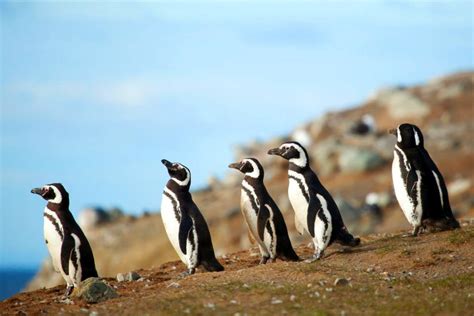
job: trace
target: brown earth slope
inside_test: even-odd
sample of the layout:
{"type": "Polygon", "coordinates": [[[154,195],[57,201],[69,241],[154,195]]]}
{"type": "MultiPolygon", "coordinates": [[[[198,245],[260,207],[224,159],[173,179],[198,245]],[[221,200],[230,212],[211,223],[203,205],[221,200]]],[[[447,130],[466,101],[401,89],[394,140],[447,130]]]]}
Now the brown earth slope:
{"type": "MultiPolygon", "coordinates": [[[[111,278],[105,278],[117,291],[120,297],[92,305],[76,300],[68,304],[61,302],[64,286],[18,294],[0,303],[0,313],[22,315],[30,314],[133,315],[191,314],[208,315],[264,315],[283,314],[318,315],[472,315],[474,308],[474,222],[464,222],[461,230],[422,235],[418,237],[403,237],[400,233],[369,235],[362,238],[362,245],[356,248],[345,249],[337,245],[331,246],[322,260],[309,264],[303,262],[293,263],[279,261],[265,265],[258,265],[258,257],[247,251],[236,252],[219,258],[226,268],[225,272],[207,273],[199,272],[183,279],[177,276],[186,269],[181,262],[166,263],[157,268],[137,270],[144,279],[130,282],[119,282],[111,278]],[[336,278],[345,278],[348,284],[335,285],[336,278]]],[[[311,256],[312,250],[301,245],[296,251],[303,257],[311,256]]]]}

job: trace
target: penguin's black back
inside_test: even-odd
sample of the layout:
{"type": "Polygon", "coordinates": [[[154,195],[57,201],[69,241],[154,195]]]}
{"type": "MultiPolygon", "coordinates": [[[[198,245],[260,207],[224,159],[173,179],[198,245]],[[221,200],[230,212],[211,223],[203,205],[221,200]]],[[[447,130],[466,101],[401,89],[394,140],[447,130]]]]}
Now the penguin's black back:
{"type": "Polygon", "coordinates": [[[95,266],[95,262],[92,250],[90,245],[85,235],[80,227],[75,220],[72,214],[67,207],[51,203],[48,203],[47,208],[56,213],[63,227],[64,235],[65,237],[69,235],[74,234],[79,238],[81,244],[79,248],[81,269],[82,269],[82,276],[81,281],[82,281],[90,277],[99,277],[95,266]]]}
{"type": "Polygon", "coordinates": [[[209,229],[207,224],[202,214],[197,206],[194,202],[190,193],[188,192],[180,192],[177,196],[180,204],[181,212],[185,213],[193,219],[198,237],[198,265],[202,264],[207,271],[224,271],[223,267],[216,258],[209,229]]]}
{"type": "Polygon", "coordinates": [[[316,194],[320,194],[326,201],[328,210],[331,216],[333,230],[332,231],[331,238],[329,244],[335,241],[337,241],[344,245],[355,246],[359,244],[361,239],[357,238],[354,238],[348,231],[344,223],[338,207],[331,195],[327,190],[322,184],[319,179],[315,173],[309,166],[298,172],[302,173],[305,179],[310,195],[314,197],[316,194]]]}
{"type": "MultiPolygon", "coordinates": [[[[406,156],[408,161],[412,167],[420,172],[421,178],[421,195],[423,212],[422,216],[422,220],[428,219],[439,220],[447,220],[449,225],[455,228],[459,227],[459,223],[455,219],[449,202],[449,198],[444,179],[436,165],[424,147],[413,147],[401,149],[406,156]],[[434,171],[436,173],[439,183],[439,188],[435,177],[433,173],[434,171]],[[439,192],[440,187],[443,197],[441,200],[439,192]]],[[[407,188],[410,196],[411,190],[407,188]]]]}
{"type": "Polygon", "coordinates": [[[260,203],[260,207],[264,207],[265,203],[269,205],[273,212],[274,222],[276,232],[277,240],[277,247],[276,251],[278,256],[291,261],[296,261],[300,259],[294,250],[289,237],[287,227],[282,214],[280,210],[268,192],[262,180],[260,179],[256,179],[249,177],[245,177],[246,181],[253,187],[258,198],[260,203]]]}

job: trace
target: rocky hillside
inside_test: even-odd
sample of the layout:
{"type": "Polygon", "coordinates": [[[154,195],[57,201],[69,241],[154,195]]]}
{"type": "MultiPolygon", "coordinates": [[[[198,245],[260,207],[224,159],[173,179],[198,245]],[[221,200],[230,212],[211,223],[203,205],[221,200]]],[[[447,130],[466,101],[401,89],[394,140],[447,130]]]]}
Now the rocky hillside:
{"type": "MultiPolygon", "coordinates": [[[[62,300],[64,286],[18,294],[0,303],[0,313],[16,315],[58,314],[67,315],[187,315],[275,315],[279,314],[302,315],[471,315],[474,308],[474,254],[472,250],[474,239],[474,222],[463,221],[461,230],[421,235],[417,237],[403,237],[399,234],[382,234],[363,236],[361,247],[346,249],[337,245],[331,246],[322,260],[309,264],[302,262],[277,262],[258,266],[259,257],[252,255],[257,249],[229,254],[218,258],[226,267],[225,272],[207,273],[199,272],[192,276],[180,279],[178,275],[186,269],[181,262],[170,262],[155,268],[138,270],[135,274],[135,281],[119,281],[113,278],[106,278],[105,282],[111,286],[117,297],[95,304],[89,304],[77,298],[62,300]]],[[[312,249],[301,245],[296,250],[303,258],[312,255],[312,249]]]]}
{"type": "MultiPolygon", "coordinates": [[[[375,92],[364,104],[342,112],[330,113],[299,126],[289,135],[262,142],[255,141],[247,145],[236,148],[235,160],[245,157],[257,157],[263,163],[266,173],[265,180],[267,187],[284,214],[293,244],[297,245],[310,240],[297,234],[294,227],[292,210],[287,197],[287,162],[280,158],[266,155],[267,150],[288,139],[297,140],[306,146],[311,157],[313,167],[323,182],[336,199],[349,229],[358,234],[394,232],[410,228],[394,199],[391,181],[391,163],[395,139],[385,131],[404,122],[410,122],[418,125],[424,133],[426,146],[445,177],[450,195],[451,203],[457,216],[463,219],[474,216],[474,176],[473,172],[474,150],[473,144],[474,128],[474,72],[466,72],[435,79],[421,85],[409,87],[402,86],[386,88],[375,92]]],[[[114,277],[117,273],[140,269],[152,269],[177,258],[167,239],[159,213],[146,214],[138,218],[118,215],[104,216],[103,212],[88,210],[80,218],[95,253],[99,275],[114,277]]],[[[251,248],[251,244],[239,208],[241,174],[230,170],[225,179],[210,179],[208,188],[194,193],[194,199],[203,212],[209,224],[217,254],[222,255],[251,248]]],[[[36,277],[28,286],[28,290],[52,286],[61,283],[61,277],[52,271],[50,263],[46,261],[36,277]]],[[[158,279],[162,272],[153,272],[158,279]]]]}

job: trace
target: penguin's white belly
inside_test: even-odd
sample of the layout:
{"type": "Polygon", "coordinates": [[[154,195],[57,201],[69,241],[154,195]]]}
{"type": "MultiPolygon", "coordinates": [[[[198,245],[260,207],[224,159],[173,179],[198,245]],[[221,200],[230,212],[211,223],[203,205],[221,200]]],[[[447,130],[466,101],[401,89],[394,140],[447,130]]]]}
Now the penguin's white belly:
{"type": "Polygon", "coordinates": [[[161,211],[161,215],[165,229],[165,230],[170,241],[175,250],[182,261],[187,264],[185,257],[181,250],[179,243],[179,229],[180,223],[177,219],[175,213],[173,202],[166,194],[162,195],[161,211]]]}
{"type": "MultiPolygon", "coordinates": [[[[392,177],[395,194],[401,208],[404,214],[408,221],[411,225],[416,226],[420,224],[421,220],[421,205],[417,206],[415,211],[415,205],[412,199],[408,194],[407,185],[406,180],[403,178],[400,167],[400,160],[397,152],[395,150],[394,155],[394,159],[392,165],[392,177]]],[[[419,188],[417,194],[420,195],[420,191],[419,188]]],[[[420,181],[418,181],[418,187],[419,187],[420,181]]],[[[420,199],[418,199],[420,205],[420,199]]]]}
{"type": "Polygon", "coordinates": [[[288,193],[290,202],[295,213],[295,219],[298,223],[295,223],[297,228],[300,233],[304,233],[298,228],[300,227],[304,228],[304,230],[308,231],[307,221],[307,217],[308,203],[305,198],[303,194],[299,185],[296,180],[289,178],[289,184],[288,193]]]}
{"type": "MultiPolygon", "coordinates": [[[[55,271],[63,273],[61,262],[61,255],[62,239],[61,235],[57,232],[56,227],[51,221],[51,220],[44,215],[44,238],[47,243],[47,247],[51,257],[53,266],[55,271]]],[[[56,224],[60,225],[60,223],[56,224]]]]}
{"type": "Polygon", "coordinates": [[[252,208],[252,204],[245,190],[241,190],[241,209],[249,230],[252,235],[257,242],[262,246],[263,242],[260,238],[258,232],[258,226],[257,211],[252,208]]]}

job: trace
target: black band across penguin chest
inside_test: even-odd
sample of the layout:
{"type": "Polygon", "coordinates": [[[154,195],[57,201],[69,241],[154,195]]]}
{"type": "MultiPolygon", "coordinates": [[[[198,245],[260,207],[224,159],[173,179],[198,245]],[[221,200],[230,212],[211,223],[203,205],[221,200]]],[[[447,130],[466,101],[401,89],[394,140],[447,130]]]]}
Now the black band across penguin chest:
{"type": "Polygon", "coordinates": [[[163,193],[171,202],[173,207],[174,215],[177,221],[180,222],[181,220],[181,212],[178,205],[178,201],[169,193],[165,190],[163,193]]]}
{"type": "Polygon", "coordinates": [[[301,193],[304,197],[307,203],[309,203],[309,195],[307,191],[306,192],[305,187],[303,183],[303,180],[299,178],[292,175],[289,175],[288,178],[296,182],[301,192],[301,193]]]}
{"type": "MultiPolygon", "coordinates": [[[[45,222],[46,220],[48,221],[54,226],[56,233],[62,238],[60,239],[64,239],[64,235],[59,223],[57,221],[52,215],[45,212],[44,214],[43,214],[45,222]]],[[[48,240],[46,240],[46,243],[48,243],[48,240]]]]}

